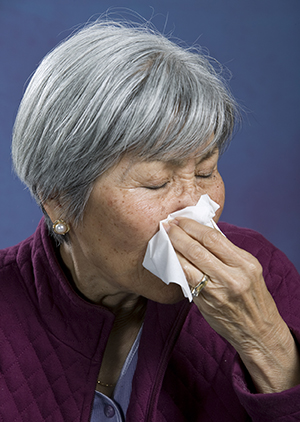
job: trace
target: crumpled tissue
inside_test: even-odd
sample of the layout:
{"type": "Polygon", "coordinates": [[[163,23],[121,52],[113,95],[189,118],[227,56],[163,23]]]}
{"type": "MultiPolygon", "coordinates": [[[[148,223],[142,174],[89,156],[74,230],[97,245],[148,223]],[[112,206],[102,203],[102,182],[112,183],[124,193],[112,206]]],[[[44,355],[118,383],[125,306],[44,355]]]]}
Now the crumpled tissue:
{"type": "Polygon", "coordinates": [[[220,231],[214,221],[212,220],[219,206],[217,203],[211,200],[209,196],[206,194],[201,196],[199,202],[194,206],[190,206],[171,214],[164,220],[160,221],[159,231],[149,240],[143,262],[143,266],[167,284],[171,283],[175,283],[181,286],[184,296],[188,298],[191,303],[192,299],[191,291],[186,278],[175,251],[163,226],[163,223],[171,220],[177,217],[184,217],[192,219],[202,224],[216,229],[220,231]]]}

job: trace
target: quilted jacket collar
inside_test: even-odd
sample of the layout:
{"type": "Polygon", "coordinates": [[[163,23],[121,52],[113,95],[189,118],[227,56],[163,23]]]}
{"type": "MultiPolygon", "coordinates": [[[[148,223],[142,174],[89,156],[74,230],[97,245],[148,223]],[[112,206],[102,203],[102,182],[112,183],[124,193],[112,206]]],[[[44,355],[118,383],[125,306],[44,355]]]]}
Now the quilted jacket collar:
{"type": "MultiPolygon", "coordinates": [[[[114,316],[105,308],[92,304],[85,300],[76,293],[62,270],[55,253],[55,248],[47,232],[43,219],[33,236],[18,246],[17,261],[20,273],[26,274],[26,289],[32,304],[36,309],[35,314],[46,332],[55,337],[59,343],[64,344],[72,353],[73,362],[81,356],[88,359],[81,360],[81,370],[88,374],[87,384],[93,388],[99,369],[106,343],[114,321],[114,316]]],[[[150,421],[154,415],[165,372],[173,349],[191,306],[186,299],[174,305],[164,305],[149,301],[145,318],[143,332],[140,343],[137,367],[133,380],[132,393],[126,420],[134,422],[138,420],[150,421]]],[[[93,394],[92,388],[85,398],[85,413],[89,408],[93,394]]],[[[79,366],[76,370],[78,376],[79,366]]]]}
{"type": "MultiPolygon", "coordinates": [[[[21,246],[18,254],[19,264],[22,268],[29,262],[28,253],[31,253],[32,277],[31,283],[27,283],[34,306],[38,307],[37,313],[42,320],[42,322],[51,333],[62,342],[89,358],[100,359],[113,324],[114,318],[113,314],[105,308],[90,303],[79,296],[74,290],[67,278],[62,271],[55,253],[55,248],[45,226],[43,218],[31,240],[31,245],[27,244],[21,246]]],[[[26,273],[28,277],[29,272],[27,269],[26,273]]]]}
{"type": "Polygon", "coordinates": [[[179,336],[188,313],[192,307],[186,299],[174,305],[163,305],[149,301],[142,335],[139,348],[139,357],[136,372],[133,380],[131,400],[127,413],[126,421],[136,422],[137,420],[152,421],[154,416],[164,376],[175,344],[179,336]]]}

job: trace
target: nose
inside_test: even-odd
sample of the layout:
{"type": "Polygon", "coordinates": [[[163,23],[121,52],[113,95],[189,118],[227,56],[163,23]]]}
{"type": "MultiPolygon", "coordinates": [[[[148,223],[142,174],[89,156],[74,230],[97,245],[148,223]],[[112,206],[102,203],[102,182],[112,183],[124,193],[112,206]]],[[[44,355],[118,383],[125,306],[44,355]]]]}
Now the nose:
{"type": "Polygon", "coordinates": [[[190,182],[181,183],[177,185],[174,191],[175,197],[175,208],[173,212],[180,210],[189,206],[193,206],[196,205],[200,198],[205,192],[198,186],[194,183],[190,181],[190,182]]]}

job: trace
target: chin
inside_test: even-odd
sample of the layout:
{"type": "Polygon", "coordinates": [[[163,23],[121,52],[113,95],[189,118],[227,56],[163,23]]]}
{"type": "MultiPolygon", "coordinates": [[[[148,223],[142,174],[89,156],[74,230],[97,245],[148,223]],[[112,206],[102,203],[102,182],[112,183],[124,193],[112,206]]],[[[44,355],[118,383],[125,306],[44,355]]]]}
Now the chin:
{"type": "Polygon", "coordinates": [[[155,282],[155,287],[151,288],[151,291],[148,291],[146,297],[151,300],[157,302],[161,304],[175,304],[183,300],[185,297],[180,286],[174,283],[166,284],[159,279],[159,286],[157,286],[155,282]]]}
{"type": "Polygon", "coordinates": [[[163,301],[162,301],[158,303],[171,304],[175,304],[185,299],[185,297],[180,286],[176,284],[172,283],[167,286],[168,292],[168,296],[167,294],[163,301]]]}
{"type": "Polygon", "coordinates": [[[172,283],[168,285],[159,278],[149,271],[142,267],[143,274],[140,279],[139,288],[135,288],[134,294],[135,293],[148,299],[155,302],[162,304],[175,304],[179,302],[185,298],[181,288],[178,284],[172,283]]]}

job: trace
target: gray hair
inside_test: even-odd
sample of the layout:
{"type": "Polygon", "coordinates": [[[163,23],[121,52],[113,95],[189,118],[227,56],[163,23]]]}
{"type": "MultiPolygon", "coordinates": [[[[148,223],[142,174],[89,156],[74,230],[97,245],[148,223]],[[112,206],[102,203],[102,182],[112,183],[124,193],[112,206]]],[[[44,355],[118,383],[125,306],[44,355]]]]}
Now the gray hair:
{"type": "MultiPolygon", "coordinates": [[[[116,164],[124,154],[133,154],[147,160],[166,160],[186,157],[206,144],[211,134],[216,134],[207,148],[218,147],[223,150],[231,137],[237,116],[235,103],[224,81],[210,59],[195,49],[184,48],[173,42],[150,27],[109,21],[96,21],[80,30],[58,46],[44,58],[34,74],[23,97],[14,126],[12,154],[15,171],[29,189],[40,205],[50,199],[59,199],[63,212],[62,218],[77,224],[82,218],[84,210],[95,180],[108,169],[116,164]]],[[[56,236],[57,240],[61,241],[61,236],[56,236]]]]}

